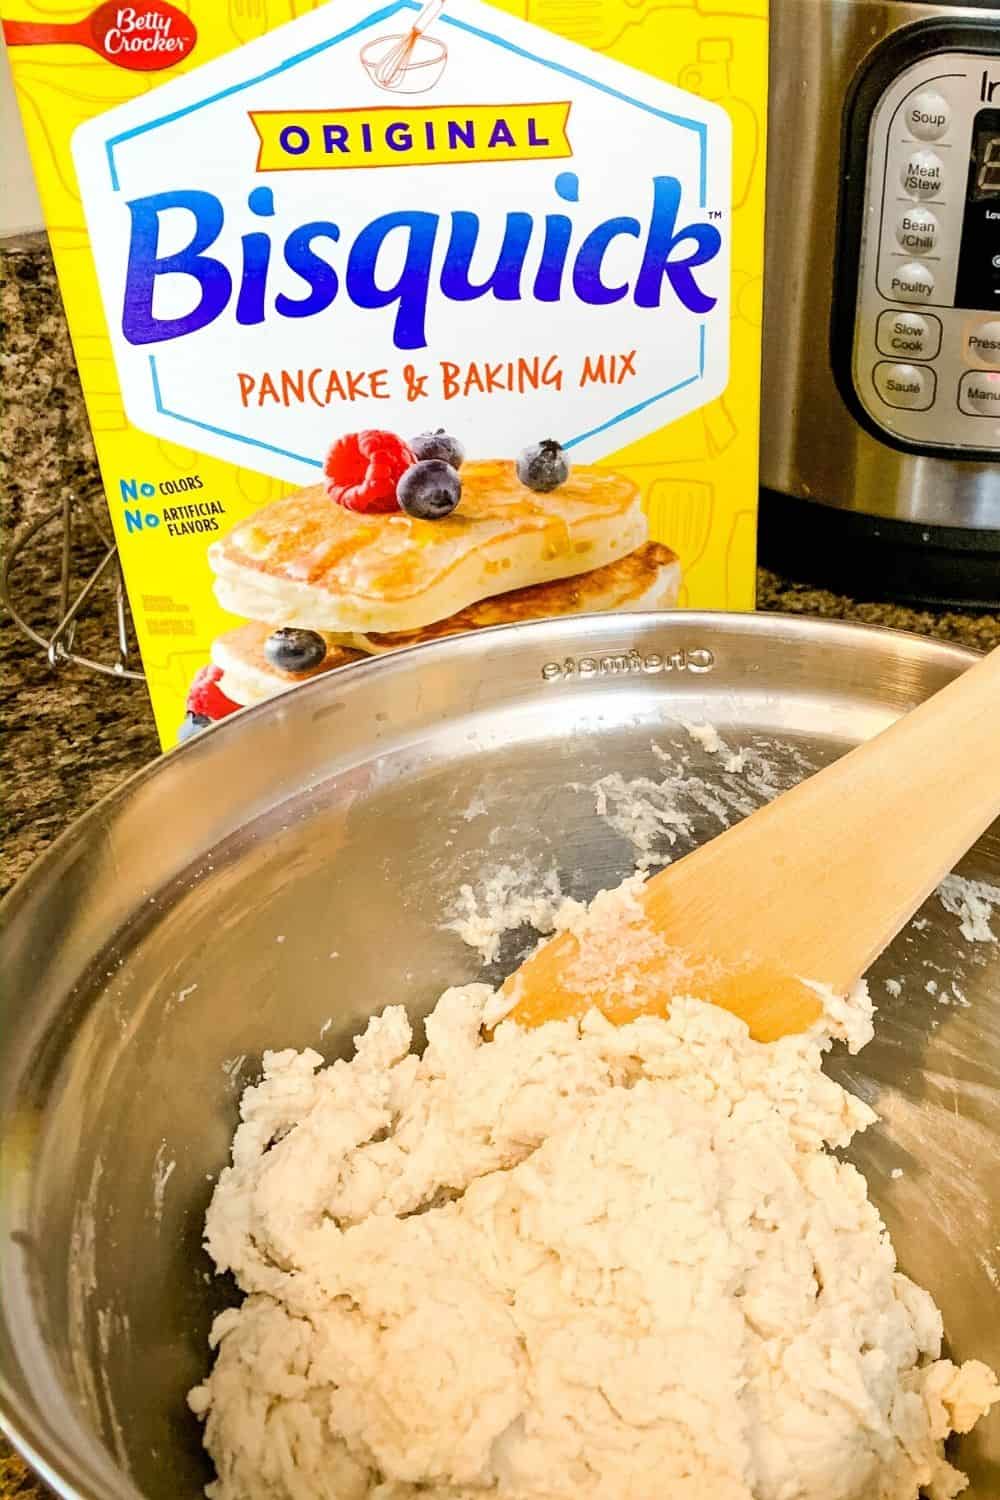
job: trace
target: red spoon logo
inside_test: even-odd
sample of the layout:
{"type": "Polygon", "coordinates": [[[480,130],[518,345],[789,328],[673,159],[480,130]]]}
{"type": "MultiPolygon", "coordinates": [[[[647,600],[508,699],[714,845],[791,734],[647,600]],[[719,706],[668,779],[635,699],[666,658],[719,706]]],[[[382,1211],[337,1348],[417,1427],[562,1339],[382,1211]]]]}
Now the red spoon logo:
{"type": "Polygon", "coordinates": [[[167,0],[149,0],[146,4],[130,5],[106,3],[99,6],[87,17],[77,22],[44,23],[4,21],[4,34],[8,46],[55,44],[85,46],[107,61],[131,70],[156,71],[176,65],[188,57],[196,43],[197,31],[191,19],[167,0]]]}

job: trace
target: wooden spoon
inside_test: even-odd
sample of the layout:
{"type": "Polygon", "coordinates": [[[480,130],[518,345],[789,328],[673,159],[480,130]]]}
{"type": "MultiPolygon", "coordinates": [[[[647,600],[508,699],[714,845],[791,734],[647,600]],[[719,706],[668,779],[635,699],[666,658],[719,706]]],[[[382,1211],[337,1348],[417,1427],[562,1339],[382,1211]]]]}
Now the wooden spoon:
{"type": "Polygon", "coordinates": [[[649,880],[626,906],[624,918],[608,924],[594,911],[580,937],[566,931],[547,941],[506,981],[500,994],[514,1005],[509,1015],[524,1026],[581,1014],[595,1005],[619,1025],[643,1013],[665,1014],[677,993],[709,1000],[742,1017],[758,1041],[806,1030],[823,1011],[814,984],[844,996],[1000,811],[1000,648],[893,725],[649,880]]]}

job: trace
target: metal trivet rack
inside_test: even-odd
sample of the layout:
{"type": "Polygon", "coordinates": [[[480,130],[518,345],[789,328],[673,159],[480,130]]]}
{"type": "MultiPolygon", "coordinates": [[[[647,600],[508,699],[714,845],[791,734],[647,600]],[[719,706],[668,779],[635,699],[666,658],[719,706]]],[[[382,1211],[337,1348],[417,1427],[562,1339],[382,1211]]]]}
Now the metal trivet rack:
{"type": "Polygon", "coordinates": [[[21,632],[44,650],[51,667],[58,668],[71,664],[105,675],[133,681],[144,681],[144,673],[131,663],[139,660],[116,544],[103,517],[105,503],[103,491],[97,484],[78,491],[67,486],[58,505],[14,535],[0,569],[0,600],[21,632]],[[18,601],[17,574],[26,562],[33,560],[42,573],[48,568],[45,543],[55,534],[59,535],[59,579],[54,611],[55,623],[50,632],[44,624],[39,629],[25,617],[25,606],[18,601]],[[97,660],[74,649],[81,616],[105,599],[109,590],[113,599],[115,632],[114,660],[97,660]],[[74,581],[74,543],[79,523],[89,530],[91,539],[103,548],[103,555],[80,585],[74,581]]]}

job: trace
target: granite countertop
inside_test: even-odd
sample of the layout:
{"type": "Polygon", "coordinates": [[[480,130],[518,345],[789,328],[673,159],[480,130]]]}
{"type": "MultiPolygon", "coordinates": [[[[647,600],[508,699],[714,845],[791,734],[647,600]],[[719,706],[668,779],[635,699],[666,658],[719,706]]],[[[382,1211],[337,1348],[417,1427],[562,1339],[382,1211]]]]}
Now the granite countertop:
{"type": "MultiPolygon", "coordinates": [[[[41,648],[21,635],[5,615],[0,621],[0,645],[6,665],[0,696],[7,731],[0,748],[6,836],[0,883],[1,894],[71,821],[159,752],[145,686],[69,668],[51,669],[41,648]]],[[[0,251],[0,284],[5,335],[0,404],[0,449],[6,457],[2,520],[5,539],[41,518],[70,486],[83,497],[99,490],[95,458],[48,247],[40,240],[0,251]]],[[[964,614],[856,601],[763,571],[758,576],[758,606],[765,610],[850,619],[922,633],[984,650],[1000,644],[1000,614],[964,614]]],[[[17,596],[39,628],[53,617],[58,587],[59,552],[55,532],[45,531],[33,560],[17,573],[17,596]]],[[[0,1439],[0,1500],[39,1500],[48,1493],[0,1439]]],[[[79,649],[107,661],[114,650],[114,631],[110,598],[81,628],[79,649]]],[[[96,508],[94,524],[81,526],[74,553],[81,576],[101,557],[103,516],[96,508]]]]}

